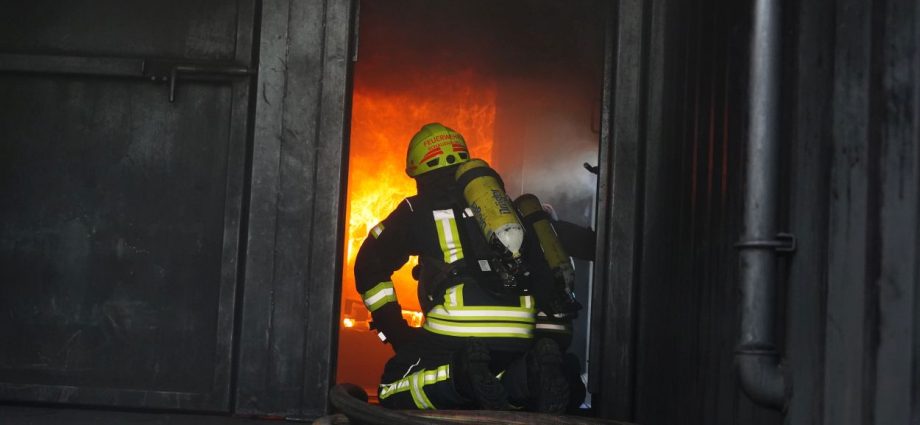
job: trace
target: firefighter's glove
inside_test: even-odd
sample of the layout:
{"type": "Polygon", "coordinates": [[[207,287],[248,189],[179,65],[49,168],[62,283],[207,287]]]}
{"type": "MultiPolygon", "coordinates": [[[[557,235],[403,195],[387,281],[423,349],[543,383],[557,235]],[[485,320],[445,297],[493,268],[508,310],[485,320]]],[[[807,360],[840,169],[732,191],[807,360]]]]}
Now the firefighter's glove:
{"type": "Polygon", "coordinates": [[[385,337],[385,341],[393,346],[395,352],[397,351],[410,343],[418,333],[416,328],[411,328],[402,316],[400,307],[394,303],[388,303],[372,313],[375,328],[381,332],[385,337]]]}
{"type": "Polygon", "coordinates": [[[387,340],[393,347],[394,351],[398,352],[405,347],[413,345],[412,343],[416,340],[421,333],[421,328],[414,328],[406,325],[404,326],[400,326],[390,331],[387,335],[387,340]]]}

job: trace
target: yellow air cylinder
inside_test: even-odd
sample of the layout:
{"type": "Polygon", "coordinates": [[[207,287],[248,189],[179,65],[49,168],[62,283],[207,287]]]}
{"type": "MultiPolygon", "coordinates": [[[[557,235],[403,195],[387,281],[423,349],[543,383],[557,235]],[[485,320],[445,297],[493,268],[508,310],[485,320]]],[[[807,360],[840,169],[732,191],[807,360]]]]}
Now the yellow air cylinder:
{"type": "Polygon", "coordinates": [[[560,284],[564,284],[565,289],[569,290],[573,287],[575,276],[571,260],[559,241],[557,234],[549,219],[549,215],[544,211],[538,198],[531,194],[525,194],[515,200],[515,204],[525,221],[533,223],[533,227],[548,264],[554,275],[554,279],[560,284]]]}
{"type": "Polygon", "coordinates": [[[455,179],[463,185],[462,189],[464,197],[478,222],[483,234],[491,244],[498,242],[511,253],[513,259],[522,256],[520,251],[524,236],[524,229],[514,210],[513,204],[505,191],[496,174],[485,161],[478,159],[473,159],[460,165],[455,174],[455,179]]]}

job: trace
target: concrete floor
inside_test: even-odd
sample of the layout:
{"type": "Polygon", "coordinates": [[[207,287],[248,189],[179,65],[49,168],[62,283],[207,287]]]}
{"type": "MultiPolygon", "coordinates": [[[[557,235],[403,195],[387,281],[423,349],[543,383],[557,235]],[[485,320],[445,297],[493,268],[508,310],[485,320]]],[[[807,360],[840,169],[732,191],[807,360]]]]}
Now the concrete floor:
{"type": "Polygon", "coordinates": [[[295,423],[285,421],[281,419],[253,419],[237,417],[200,414],[130,412],[89,409],[0,405],[0,424],[5,425],[194,425],[281,425],[295,423]]]}

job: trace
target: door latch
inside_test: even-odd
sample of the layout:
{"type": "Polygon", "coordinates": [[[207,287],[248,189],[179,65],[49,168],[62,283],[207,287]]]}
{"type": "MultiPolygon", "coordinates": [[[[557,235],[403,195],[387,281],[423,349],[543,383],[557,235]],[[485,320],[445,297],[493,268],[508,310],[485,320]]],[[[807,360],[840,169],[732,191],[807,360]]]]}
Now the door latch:
{"type": "Polygon", "coordinates": [[[255,73],[247,67],[230,64],[201,64],[179,63],[171,61],[145,60],[142,63],[142,73],[145,78],[155,82],[164,82],[169,84],[169,103],[175,102],[177,79],[182,79],[206,81],[226,81],[250,77],[255,73]]]}

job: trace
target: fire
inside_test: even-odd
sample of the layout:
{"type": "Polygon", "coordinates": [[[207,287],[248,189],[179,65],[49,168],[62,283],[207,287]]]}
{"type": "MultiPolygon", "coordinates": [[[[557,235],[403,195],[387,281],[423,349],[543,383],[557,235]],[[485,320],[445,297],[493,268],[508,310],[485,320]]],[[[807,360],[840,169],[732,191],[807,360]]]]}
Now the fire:
{"type": "MultiPolygon", "coordinates": [[[[405,157],[409,140],[425,124],[437,121],[464,134],[472,156],[491,161],[495,118],[496,91],[494,85],[480,82],[472,73],[455,73],[449,77],[424,81],[411,80],[412,90],[389,91],[380,88],[387,85],[367,83],[358,65],[354,82],[346,206],[346,236],[342,294],[342,316],[337,373],[337,382],[349,382],[360,385],[371,395],[376,393],[378,379],[388,358],[392,356],[392,347],[380,343],[378,336],[369,331],[371,318],[354,286],[354,263],[357,252],[373,226],[383,220],[404,198],[416,194],[415,182],[405,174],[405,157]]],[[[407,265],[393,275],[393,280],[403,316],[411,327],[421,327],[424,318],[418,303],[416,285],[410,270],[418,261],[413,257],[407,265]]]]}
{"type": "MultiPolygon", "coordinates": [[[[357,78],[353,97],[346,221],[345,265],[343,275],[343,299],[361,300],[354,287],[354,261],[358,250],[372,227],[384,219],[404,198],[415,194],[415,182],[405,174],[405,155],[410,138],[423,125],[430,122],[439,122],[463,134],[473,157],[491,161],[495,118],[495,88],[491,85],[477,82],[473,74],[465,73],[452,78],[449,87],[442,81],[419,84],[418,89],[411,92],[389,93],[362,89],[357,78]]],[[[411,269],[418,261],[414,258],[393,276],[398,298],[403,308],[419,310],[415,282],[411,276],[411,269]]],[[[420,319],[410,321],[417,326],[422,325],[420,319]]]]}

